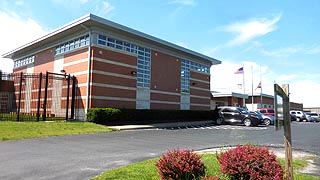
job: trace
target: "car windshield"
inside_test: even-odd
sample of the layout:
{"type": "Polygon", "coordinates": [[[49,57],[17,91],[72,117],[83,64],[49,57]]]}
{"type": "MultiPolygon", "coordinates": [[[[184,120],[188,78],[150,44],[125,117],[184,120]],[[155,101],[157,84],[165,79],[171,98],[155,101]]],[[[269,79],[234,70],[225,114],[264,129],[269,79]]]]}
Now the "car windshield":
{"type": "Polygon", "coordinates": [[[261,115],[262,115],[262,113],[258,111],[254,111],[256,114],[261,115]]]}
{"type": "Polygon", "coordinates": [[[245,114],[249,114],[249,112],[245,109],[240,108],[238,109],[241,113],[245,114]]]}

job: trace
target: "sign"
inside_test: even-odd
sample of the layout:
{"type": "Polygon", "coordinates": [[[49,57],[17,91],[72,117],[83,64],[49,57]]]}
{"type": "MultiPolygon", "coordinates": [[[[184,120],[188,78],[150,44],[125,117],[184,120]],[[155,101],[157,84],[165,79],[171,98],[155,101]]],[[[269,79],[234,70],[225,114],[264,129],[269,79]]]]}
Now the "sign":
{"type": "Polygon", "coordinates": [[[290,108],[289,107],[290,103],[289,98],[289,86],[288,84],[282,85],[282,89],[278,84],[274,84],[274,93],[275,121],[275,126],[276,130],[280,130],[283,126],[284,128],[284,135],[285,153],[285,157],[286,165],[285,163],[286,171],[285,169],[286,174],[285,178],[290,180],[293,179],[292,155],[291,133],[291,118],[289,112],[290,108]]]}

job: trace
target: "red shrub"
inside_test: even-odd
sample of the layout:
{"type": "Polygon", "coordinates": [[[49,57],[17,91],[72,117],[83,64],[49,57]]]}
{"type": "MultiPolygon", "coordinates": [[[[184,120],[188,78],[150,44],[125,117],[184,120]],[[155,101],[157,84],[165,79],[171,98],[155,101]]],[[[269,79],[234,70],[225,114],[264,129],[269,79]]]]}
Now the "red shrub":
{"type": "Polygon", "coordinates": [[[156,166],[157,166],[159,175],[162,180],[189,180],[193,179],[197,180],[200,179],[205,176],[205,168],[204,164],[200,161],[201,156],[197,154],[193,153],[193,151],[187,150],[175,150],[171,151],[167,152],[169,153],[163,155],[157,163],[156,166]]]}
{"type": "Polygon", "coordinates": [[[228,175],[231,179],[242,180],[256,179],[259,180],[283,180],[283,170],[282,168],[276,159],[276,156],[272,153],[269,152],[268,148],[262,147],[256,147],[252,145],[246,145],[244,146],[238,146],[225,152],[221,154],[217,157],[220,164],[221,172],[224,174],[228,175]]]}

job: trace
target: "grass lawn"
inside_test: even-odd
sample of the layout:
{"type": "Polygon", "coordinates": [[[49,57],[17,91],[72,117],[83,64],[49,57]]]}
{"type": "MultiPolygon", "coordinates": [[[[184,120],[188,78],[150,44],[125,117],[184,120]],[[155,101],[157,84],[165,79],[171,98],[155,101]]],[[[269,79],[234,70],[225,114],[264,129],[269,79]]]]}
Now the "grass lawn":
{"type": "Polygon", "coordinates": [[[0,141],[13,140],[25,139],[30,138],[39,138],[51,136],[58,136],[78,134],[84,134],[100,132],[107,132],[112,131],[112,129],[99,125],[91,123],[83,122],[18,122],[0,121],[0,141]]]}
{"type": "MultiPolygon", "coordinates": [[[[141,162],[113,169],[105,172],[98,176],[91,179],[92,180],[149,180],[159,180],[159,175],[158,177],[157,169],[155,165],[158,159],[151,159],[153,160],[148,160],[141,162]]],[[[216,154],[203,154],[202,160],[207,168],[207,175],[219,177],[223,179],[227,179],[222,173],[221,175],[219,164],[216,158],[216,154]]],[[[320,178],[315,177],[302,174],[294,174],[294,178],[300,180],[298,179],[305,180],[320,180],[320,178]]],[[[295,170],[302,168],[307,166],[307,161],[303,160],[294,160],[293,165],[295,170]]],[[[280,162],[284,167],[284,160],[280,158],[280,162]]]]}

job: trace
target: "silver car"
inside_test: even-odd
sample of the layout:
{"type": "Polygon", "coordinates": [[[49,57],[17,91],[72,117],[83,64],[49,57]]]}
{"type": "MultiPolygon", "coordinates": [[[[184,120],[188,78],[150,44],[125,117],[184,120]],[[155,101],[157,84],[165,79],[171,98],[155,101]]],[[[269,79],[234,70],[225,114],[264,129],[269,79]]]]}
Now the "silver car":
{"type": "Polygon", "coordinates": [[[310,121],[315,122],[320,122],[320,118],[319,114],[315,113],[306,113],[306,117],[309,122],[312,122],[310,121]]]}

